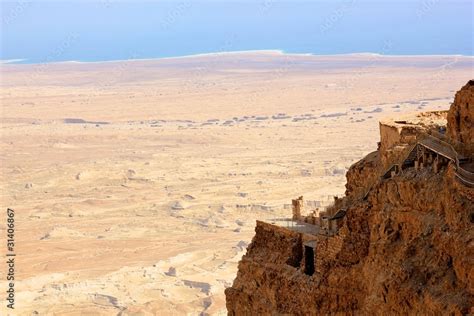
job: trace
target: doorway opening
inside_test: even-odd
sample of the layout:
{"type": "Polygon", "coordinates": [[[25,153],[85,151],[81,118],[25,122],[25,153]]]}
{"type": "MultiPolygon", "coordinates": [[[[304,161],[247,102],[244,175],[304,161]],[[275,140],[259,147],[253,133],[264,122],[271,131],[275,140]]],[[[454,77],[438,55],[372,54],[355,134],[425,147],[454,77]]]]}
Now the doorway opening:
{"type": "Polygon", "coordinates": [[[315,270],[314,255],[314,248],[309,246],[305,246],[305,268],[304,273],[310,276],[312,276],[313,275],[315,270]]]}

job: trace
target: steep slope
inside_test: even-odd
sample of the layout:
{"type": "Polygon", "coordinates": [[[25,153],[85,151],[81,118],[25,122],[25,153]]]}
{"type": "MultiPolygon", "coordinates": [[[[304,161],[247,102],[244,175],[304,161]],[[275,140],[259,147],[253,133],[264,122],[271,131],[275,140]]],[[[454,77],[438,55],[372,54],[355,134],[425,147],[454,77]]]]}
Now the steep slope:
{"type": "Polygon", "coordinates": [[[470,146],[474,146],[474,107],[472,104],[472,100],[474,97],[474,80],[470,80],[456,95],[450,111],[448,115],[448,134],[452,139],[470,146]]]}
{"type": "MultiPolygon", "coordinates": [[[[462,315],[474,312],[474,229],[474,189],[458,181],[455,175],[456,164],[451,162],[441,166],[427,165],[428,160],[438,162],[438,158],[428,159],[423,154],[424,167],[408,167],[387,178],[380,178],[380,171],[386,167],[379,149],[351,167],[347,175],[346,214],[336,234],[332,236],[317,234],[313,236],[263,222],[257,222],[256,235],[239,265],[239,271],[232,287],[226,290],[228,315],[279,314],[306,315],[346,314],[356,313],[376,315],[399,314],[445,314],[462,315]],[[368,189],[368,194],[359,194],[368,189]]],[[[470,108],[474,107],[473,97],[462,100],[470,108]]],[[[455,116],[452,112],[460,110],[457,106],[452,106],[447,118],[455,116]]],[[[387,152],[400,145],[393,143],[387,152]]],[[[472,132],[464,128],[463,136],[472,132]]]]}

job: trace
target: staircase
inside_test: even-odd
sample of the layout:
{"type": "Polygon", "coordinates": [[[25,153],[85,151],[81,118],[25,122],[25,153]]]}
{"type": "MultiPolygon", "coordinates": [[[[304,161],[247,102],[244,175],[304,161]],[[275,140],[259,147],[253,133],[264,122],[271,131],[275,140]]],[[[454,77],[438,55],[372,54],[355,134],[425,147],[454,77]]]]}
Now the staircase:
{"type": "Polygon", "coordinates": [[[385,179],[390,178],[391,176],[392,171],[399,172],[403,169],[405,169],[413,165],[417,157],[417,148],[418,144],[414,144],[408,151],[405,158],[402,160],[401,164],[399,163],[395,163],[391,164],[389,168],[384,172],[383,171],[382,178],[385,179]]]}
{"type": "Polygon", "coordinates": [[[417,150],[418,146],[416,145],[414,146],[413,146],[407,157],[405,159],[402,164],[402,169],[404,169],[413,165],[417,157],[417,150]]]}
{"type": "Polygon", "coordinates": [[[397,173],[404,169],[408,168],[414,165],[414,163],[417,158],[417,154],[418,146],[421,146],[450,160],[455,164],[455,175],[458,181],[466,186],[474,188],[474,173],[463,166],[468,164],[470,160],[469,158],[460,156],[452,145],[440,139],[428,134],[420,134],[416,143],[416,144],[411,147],[405,159],[403,159],[401,163],[394,163],[382,174],[382,178],[385,179],[390,178],[393,170],[397,173]]]}
{"type": "Polygon", "coordinates": [[[458,154],[450,144],[445,142],[430,135],[422,135],[422,139],[418,141],[418,145],[419,144],[423,146],[429,150],[438,154],[456,163],[458,154]]]}

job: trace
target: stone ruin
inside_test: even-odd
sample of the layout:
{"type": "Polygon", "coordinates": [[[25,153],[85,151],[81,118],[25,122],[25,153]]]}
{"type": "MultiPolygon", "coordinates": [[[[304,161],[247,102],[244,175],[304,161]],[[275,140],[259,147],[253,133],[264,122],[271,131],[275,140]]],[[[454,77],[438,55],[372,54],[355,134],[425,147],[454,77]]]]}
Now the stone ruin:
{"type": "Polygon", "coordinates": [[[340,225],[345,214],[345,210],[341,204],[342,200],[335,195],[333,204],[321,211],[319,208],[313,209],[308,212],[304,212],[304,200],[302,195],[296,199],[292,199],[292,220],[316,226],[314,230],[327,235],[332,235],[337,232],[338,228],[340,225]]]}
{"type": "Polygon", "coordinates": [[[232,286],[226,289],[226,305],[230,315],[272,314],[297,315],[357,314],[366,315],[408,314],[427,315],[461,315],[472,314],[472,253],[469,249],[474,218],[474,81],[471,80],[458,92],[449,112],[443,111],[423,113],[411,117],[381,122],[378,149],[352,165],[347,174],[346,192],[343,198],[334,198],[333,204],[323,209],[308,207],[302,196],[291,201],[292,217],[284,219],[274,219],[270,222],[257,221],[256,234],[239,264],[239,270],[232,286]]]}
{"type": "Polygon", "coordinates": [[[456,95],[455,101],[451,107],[451,111],[437,111],[420,113],[415,116],[394,120],[388,120],[380,123],[380,140],[377,144],[377,152],[380,163],[374,175],[362,177],[364,182],[359,183],[358,190],[348,190],[345,197],[341,198],[335,196],[332,204],[322,209],[316,207],[305,212],[305,202],[303,196],[293,199],[291,204],[292,210],[291,222],[283,224],[274,220],[273,224],[300,234],[304,243],[300,245],[303,257],[311,261],[308,254],[312,252],[316,264],[308,263],[305,269],[318,271],[317,262],[323,258],[334,258],[341,247],[347,226],[344,222],[348,206],[366,199],[371,189],[382,181],[398,176],[407,168],[421,173],[425,168],[429,168],[432,172],[437,173],[452,166],[456,180],[463,186],[470,188],[474,187],[474,166],[471,134],[474,130],[474,109],[468,107],[474,97],[474,81],[470,80],[456,95]],[[461,112],[461,114],[452,115],[453,111],[461,112]]]}

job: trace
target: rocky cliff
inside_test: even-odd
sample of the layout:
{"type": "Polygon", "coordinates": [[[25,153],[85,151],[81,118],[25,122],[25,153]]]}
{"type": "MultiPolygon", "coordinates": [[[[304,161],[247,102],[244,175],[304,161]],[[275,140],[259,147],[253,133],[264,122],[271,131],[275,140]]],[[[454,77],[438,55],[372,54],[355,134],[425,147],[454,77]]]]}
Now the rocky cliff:
{"type": "MultiPolygon", "coordinates": [[[[440,168],[427,165],[423,168],[408,167],[390,178],[379,178],[382,167],[380,148],[352,166],[347,175],[346,198],[349,202],[340,228],[334,235],[308,234],[262,222],[257,223],[255,236],[246,253],[239,264],[238,274],[232,286],[226,290],[227,307],[229,315],[277,315],[281,314],[300,315],[354,314],[373,315],[409,314],[420,315],[462,315],[474,313],[474,189],[458,181],[455,176],[456,163],[445,164],[440,168]],[[366,189],[368,194],[359,194],[366,189]]],[[[465,110],[474,108],[473,97],[467,98],[461,97],[466,86],[457,95],[448,117],[464,116],[465,110]],[[457,104],[462,101],[462,109],[457,104]]],[[[466,129],[467,119],[448,124],[448,135],[472,135],[472,126],[466,129]]],[[[384,150],[400,145],[393,143],[379,146],[384,150]]],[[[465,141],[465,136],[458,136],[458,140],[465,141]]]]}
{"type": "Polygon", "coordinates": [[[472,101],[474,97],[474,80],[470,80],[461,90],[457,92],[455,98],[448,115],[448,135],[454,140],[466,144],[470,146],[474,146],[474,107],[472,101]]]}

